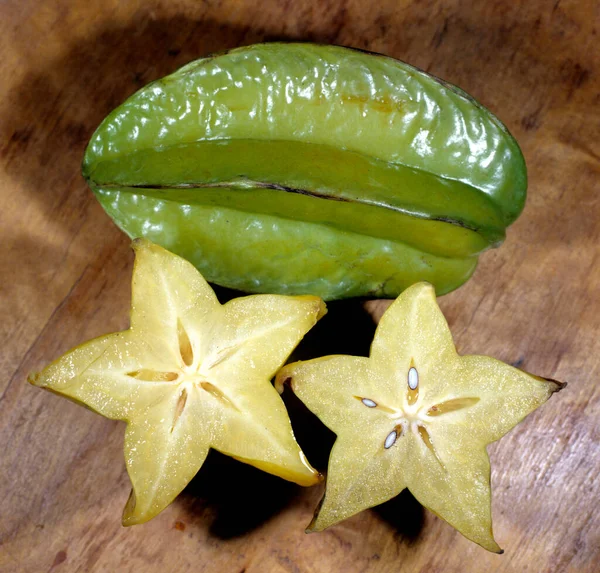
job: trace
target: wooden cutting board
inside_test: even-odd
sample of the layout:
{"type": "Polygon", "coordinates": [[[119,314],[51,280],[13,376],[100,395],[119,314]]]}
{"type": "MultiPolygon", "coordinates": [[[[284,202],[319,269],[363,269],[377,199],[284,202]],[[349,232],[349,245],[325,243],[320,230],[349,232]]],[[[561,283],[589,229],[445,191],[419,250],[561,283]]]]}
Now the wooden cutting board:
{"type": "MultiPolygon", "coordinates": [[[[99,571],[278,573],[465,571],[591,572],[600,570],[600,415],[600,187],[600,96],[599,5],[593,0],[463,1],[232,1],[4,0],[0,5],[0,236],[0,572],[99,571]],[[121,451],[124,426],[25,384],[26,375],[75,345],[94,336],[127,327],[132,256],[127,239],[109,220],[85,185],[78,169],[86,142],[104,115],[139,87],[204,54],[254,42],[284,39],[337,43],[377,51],[398,57],[461,86],[501,117],[522,145],[529,166],[530,192],[527,207],[500,249],[484,254],[473,280],[441,301],[461,353],[485,353],[542,375],[569,382],[569,387],[491,448],[495,536],[507,552],[501,556],[486,553],[425,510],[408,493],[319,534],[303,534],[322,489],[304,490],[214,453],[176,503],[147,525],[122,529],[119,515],[130,491],[121,451]]],[[[331,311],[305,343],[303,351],[314,356],[335,352],[366,354],[376,320],[388,303],[349,301],[330,305],[331,311]]],[[[314,464],[325,469],[332,437],[294,398],[285,396],[300,443],[314,464]]]]}

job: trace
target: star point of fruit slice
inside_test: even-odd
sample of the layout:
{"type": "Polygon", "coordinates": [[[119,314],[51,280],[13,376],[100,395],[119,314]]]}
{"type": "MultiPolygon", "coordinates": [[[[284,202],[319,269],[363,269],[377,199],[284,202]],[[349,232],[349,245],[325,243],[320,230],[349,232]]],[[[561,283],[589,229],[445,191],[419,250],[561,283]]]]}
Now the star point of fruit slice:
{"type": "Polygon", "coordinates": [[[129,330],[100,337],[75,348],[29,379],[31,383],[67,397],[109,418],[127,421],[124,450],[126,465],[134,489],[122,516],[124,525],[143,523],[156,515],[172,502],[199,470],[211,447],[270,473],[305,486],[316,484],[320,477],[307,461],[295,440],[286,409],[270,380],[304,335],[326,311],[322,299],[310,296],[256,295],[235,299],[222,306],[210,287],[195,268],[185,260],[145,240],[137,240],[133,242],[136,255],[132,284],[131,326],[129,330]]]}
{"type": "Polygon", "coordinates": [[[330,456],[325,497],[308,530],[320,531],[367,508],[383,503],[408,488],[420,503],[448,522],[466,537],[493,552],[501,552],[492,535],[490,469],[486,446],[501,437],[564,385],[558,382],[537,377],[486,356],[458,356],[449,328],[437,304],[432,286],[424,282],[409,287],[390,307],[379,322],[369,357],[329,356],[285,366],[278,374],[276,384],[279,390],[287,382],[298,396],[337,436],[330,456]]]}

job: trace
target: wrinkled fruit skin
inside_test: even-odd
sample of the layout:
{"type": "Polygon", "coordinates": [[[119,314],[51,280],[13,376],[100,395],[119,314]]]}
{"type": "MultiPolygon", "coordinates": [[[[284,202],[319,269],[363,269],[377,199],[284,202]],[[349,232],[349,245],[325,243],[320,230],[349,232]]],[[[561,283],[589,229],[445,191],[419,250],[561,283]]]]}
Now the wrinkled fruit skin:
{"type": "Polygon", "coordinates": [[[250,292],[309,293],[329,300],[357,296],[394,297],[417,280],[432,282],[438,295],[459,287],[473,273],[479,252],[503,242],[506,228],[520,215],[526,196],[526,167],[518,145],[499,120],[462,91],[404,63],[390,58],[334,46],[302,44],[263,44],[242,48],[194,62],[137,92],[102,122],[86,149],[82,172],[108,214],[130,237],[145,236],[191,261],[211,282],[250,292]]]}

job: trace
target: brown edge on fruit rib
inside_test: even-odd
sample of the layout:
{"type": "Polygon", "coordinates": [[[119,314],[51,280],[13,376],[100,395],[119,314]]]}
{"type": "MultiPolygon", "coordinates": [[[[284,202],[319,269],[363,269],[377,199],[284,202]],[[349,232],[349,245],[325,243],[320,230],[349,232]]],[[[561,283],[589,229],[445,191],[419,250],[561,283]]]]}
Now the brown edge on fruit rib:
{"type": "Polygon", "coordinates": [[[538,381],[548,383],[550,386],[549,390],[551,395],[565,388],[568,384],[567,382],[563,382],[550,378],[548,378],[529,373],[526,373],[531,376],[538,381]]]}
{"type": "Polygon", "coordinates": [[[556,379],[546,378],[540,377],[540,379],[552,385],[551,392],[553,394],[565,388],[568,384],[567,382],[563,382],[555,380],[556,379]]]}
{"type": "Polygon", "coordinates": [[[282,381],[282,376],[280,375],[283,371],[283,368],[276,376],[275,383],[275,387],[278,393],[282,394],[286,385],[293,391],[294,390],[293,385],[293,381],[292,376],[286,375],[282,381]]]}
{"type": "Polygon", "coordinates": [[[126,184],[110,183],[94,183],[104,188],[118,188],[147,189],[167,190],[170,189],[192,189],[215,188],[226,188],[238,186],[243,183],[243,188],[260,188],[277,190],[305,195],[317,198],[345,202],[353,202],[352,200],[341,197],[336,197],[302,189],[282,185],[273,183],[243,179],[238,180],[203,183],[184,183],[162,184],[138,183],[134,184],[130,183],[126,184]]]}
{"type": "Polygon", "coordinates": [[[325,499],[325,493],[319,501],[316,506],[314,510],[312,519],[308,525],[305,529],[305,533],[309,534],[312,533],[317,533],[324,530],[315,528],[315,525],[319,514],[325,499]]]}
{"type": "MultiPolygon", "coordinates": [[[[269,189],[307,196],[311,198],[350,203],[357,203],[387,209],[411,217],[450,224],[478,233],[480,229],[457,219],[443,216],[430,217],[398,207],[365,201],[358,201],[342,197],[338,197],[298,188],[291,187],[273,183],[249,180],[240,180],[206,183],[179,183],[167,184],[133,183],[125,184],[92,182],[92,178],[86,177],[88,183],[102,188],[135,189],[152,189],[156,190],[185,189],[233,188],[238,187],[243,183],[242,189],[256,188],[261,189],[269,189]]],[[[496,240],[491,246],[501,243],[496,240]]]]}

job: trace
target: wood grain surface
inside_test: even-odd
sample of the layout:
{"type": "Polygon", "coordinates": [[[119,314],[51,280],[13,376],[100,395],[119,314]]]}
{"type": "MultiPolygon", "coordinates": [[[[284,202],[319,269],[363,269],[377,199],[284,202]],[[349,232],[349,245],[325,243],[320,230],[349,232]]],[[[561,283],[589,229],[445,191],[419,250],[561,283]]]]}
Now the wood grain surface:
{"type": "MultiPolygon", "coordinates": [[[[251,573],[406,572],[592,572],[600,570],[600,366],[600,97],[599,4],[594,0],[384,1],[232,1],[3,0],[0,4],[0,237],[0,572],[91,571],[179,571],[251,573]],[[330,42],[378,51],[398,57],[461,86],[495,112],[509,127],[522,146],[529,168],[530,187],[527,207],[500,249],[484,254],[473,280],[441,301],[461,353],[485,353],[544,376],[570,382],[568,387],[491,448],[495,536],[507,553],[492,556],[464,538],[405,493],[318,535],[303,532],[322,493],[322,488],[303,489],[213,453],[197,477],[170,508],[146,525],[123,529],[119,518],[130,489],[122,455],[123,424],[106,420],[63,399],[26,385],[26,375],[85,339],[127,327],[132,256],[127,238],[112,224],[86,186],[78,170],[86,142],[104,115],[139,87],[208,52],[266,40],[286,39],[330,42]]],[[[315,356],[336,352],[365,354],[386,301],[330,303],[330,313],[304,341],[298,355],[315,356]]],[[[324,470],[333,438],[291,395],[284,395],[301,445],[315,465],[324,470]]]]}

